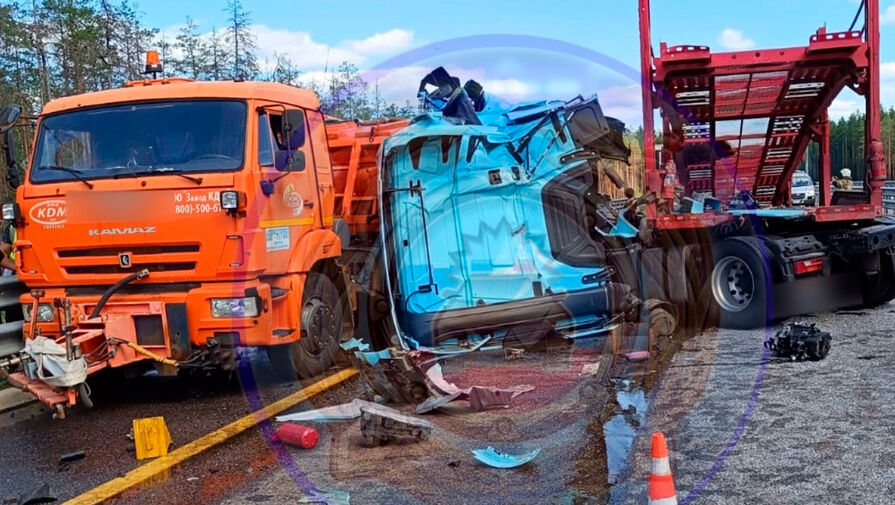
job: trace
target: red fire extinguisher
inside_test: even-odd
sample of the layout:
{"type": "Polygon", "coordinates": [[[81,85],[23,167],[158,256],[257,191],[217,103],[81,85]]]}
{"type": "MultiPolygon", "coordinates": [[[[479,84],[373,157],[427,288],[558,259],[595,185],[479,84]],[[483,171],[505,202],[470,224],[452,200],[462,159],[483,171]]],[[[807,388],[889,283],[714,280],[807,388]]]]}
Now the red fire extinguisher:
{"type": "Polygon", "coordinates": [[[284,443],[301,447],[305,449],[310,449],[316,446],[319,439],[319,434],[317,430],[309,427],[292,423],[283,423],[275,431],[274,437],[284,443]]]}

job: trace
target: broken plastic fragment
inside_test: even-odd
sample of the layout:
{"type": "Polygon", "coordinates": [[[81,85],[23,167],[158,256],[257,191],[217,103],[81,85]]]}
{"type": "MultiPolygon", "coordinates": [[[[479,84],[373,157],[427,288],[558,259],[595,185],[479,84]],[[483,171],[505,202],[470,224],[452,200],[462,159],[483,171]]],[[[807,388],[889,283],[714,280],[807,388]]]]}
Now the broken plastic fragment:
{"type": "Polygon", "coordinates": [[[355,419],[360,417],[362,408],[370,406],[380,409],[386,409],[395,413],[399,411],[380,405],[355,398],[352,402],[335,406],[283,415],[275,417],[275,421],[280,422],[292,421],[299,422],[322,422],[345,421],[355,419]]]}
{"type": "Polygon", "coordinates": [[[540,452],[540,448],[534,450],[528,453],[517,455],[502,453],[490,446],[485,449],[480,449],[472,450],[475,459],[484,464],[496,468],[513,468],[521,466],[533,460],[540,452]]]}
{"type": "Polygon", "coordinates": [[[626,354],[625,356],[628,361],[633,362],[640,362],[645,361],[649,359],[650,355],[649,351],[635,351],[626,354]]]}
{"type": "Polygon", "coordinates": [[[410,438],[416,441],[426,440],[432,429],[432,424],[425,420],[400,414],[391,409],[381,407],[373,408],[365,406],[361,410],[361,432],[363,437],[369,445],[374,446],[386,443],[396,438],[410,438]]]}
{"type": "Polygon", "coordinates": [[[312,488],[307,495],[298,499],[297,503],[336,505],[349,505],[350,496],[349,493],[342,491],[325,491],[312,488]]]}

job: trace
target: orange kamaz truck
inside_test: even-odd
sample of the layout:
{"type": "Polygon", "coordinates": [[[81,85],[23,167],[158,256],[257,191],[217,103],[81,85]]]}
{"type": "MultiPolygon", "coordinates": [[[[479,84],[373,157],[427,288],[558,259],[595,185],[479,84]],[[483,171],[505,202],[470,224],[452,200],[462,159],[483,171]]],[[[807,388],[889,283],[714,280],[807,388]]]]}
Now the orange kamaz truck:
{"type": "Polygon", "coordinates": [[[104,368],[155,367],[163,374],[190,367],[234,367],[234,348],[252,345],[268,349],[275,366],[293,366],[301,378],[320,374],[332,365],[341,339],[352,328],[355,289],[345,289],[350,280],[340,259],[349,242],[376,230],[376,153],[383,138],[406,124],[406,120],[365,124],[326,119],[313,92],[280,84],[255,82],[201,82],[172,78],[129,82],[122,88],[61,98],[47,104],[38,118],[31,158],[14,202],[3,206],[3,217],[15,223],[14,257],[28,292],[23,298],[25,350],[4,362],[8,380],[52,407],[60,415],[79,400],[90,403],[85,377],[104,368]]]}

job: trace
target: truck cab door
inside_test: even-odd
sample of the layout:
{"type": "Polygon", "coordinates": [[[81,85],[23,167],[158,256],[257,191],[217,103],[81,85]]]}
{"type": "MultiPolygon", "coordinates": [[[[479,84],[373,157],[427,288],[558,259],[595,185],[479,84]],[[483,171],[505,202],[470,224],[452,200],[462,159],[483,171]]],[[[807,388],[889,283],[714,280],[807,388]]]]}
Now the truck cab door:
{"type": "Polygon", "coordinates": [[[301,108],[265,107],[258,113],[258,158],[261,176],[261,192],[266,200],[262,210],[259,226],[264,232],[268,274],[282,273],[286,271],[291,251],[302,236],[310,230],[321,226],[320,209],[312,151],[306,115],[301,108]]]}

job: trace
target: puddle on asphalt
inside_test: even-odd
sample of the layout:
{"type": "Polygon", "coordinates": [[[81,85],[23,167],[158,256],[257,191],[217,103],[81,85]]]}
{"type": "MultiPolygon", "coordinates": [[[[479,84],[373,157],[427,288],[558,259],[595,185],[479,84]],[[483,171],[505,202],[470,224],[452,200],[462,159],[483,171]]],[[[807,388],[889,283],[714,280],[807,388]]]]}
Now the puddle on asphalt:
{"type": "Polygon", "coordinates": [[[626,475],[629,469],[628,460],[639,428],[642,424],[648,405],[644,391],[637,382],[631,379],[620,379],[615,386],[615,397],[619,411],[602,425],[606,447],[607,477],[608,484],[615,484],[621,481],[626,475]]]}

